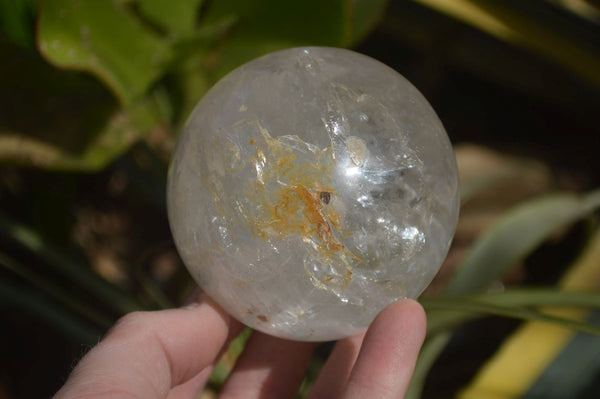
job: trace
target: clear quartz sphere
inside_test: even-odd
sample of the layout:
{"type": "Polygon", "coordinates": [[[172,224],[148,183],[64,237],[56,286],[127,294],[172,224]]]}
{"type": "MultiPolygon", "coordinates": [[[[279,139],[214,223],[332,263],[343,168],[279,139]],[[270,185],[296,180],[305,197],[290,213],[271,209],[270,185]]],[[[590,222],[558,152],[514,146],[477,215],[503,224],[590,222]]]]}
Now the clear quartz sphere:
{"type": "Polygon", "coordinates": [[[315,341],[334,340],[364,331],[381,309],[402,297],[416,298],[435,276],[448,250],[458,217],[459,197],[457,169],[451,144],[438,117],[421,93],[398,73],[378,61],[352,51],[334,48],[310,47],[278,51],[246,63],[223,78],[199,102],[183,130],[169,170],[168,187],[168,212],[174,239],[182,259],[203,290],[235,318],[262,332],[288,339],[315,341]]]}

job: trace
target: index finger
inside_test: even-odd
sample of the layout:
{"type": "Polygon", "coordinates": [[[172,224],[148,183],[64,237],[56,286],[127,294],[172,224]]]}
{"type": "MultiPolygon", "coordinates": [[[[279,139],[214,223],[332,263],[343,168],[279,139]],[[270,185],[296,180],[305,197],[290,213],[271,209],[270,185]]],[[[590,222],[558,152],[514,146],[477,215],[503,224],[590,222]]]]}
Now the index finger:
{"type": "Polygon", "coordinates": [[[185,382],[212,365],[229,336],[240,331],[239,324],[232,319],[207,297],[202,303],[184,308],[152,312],[135,312],[125,316],[117,323],[104,339],[82,359],[63,388],[56,394],[55,399],[73,398],[81,396],[90,397],[165,398],[171,388],[185,382]]]}

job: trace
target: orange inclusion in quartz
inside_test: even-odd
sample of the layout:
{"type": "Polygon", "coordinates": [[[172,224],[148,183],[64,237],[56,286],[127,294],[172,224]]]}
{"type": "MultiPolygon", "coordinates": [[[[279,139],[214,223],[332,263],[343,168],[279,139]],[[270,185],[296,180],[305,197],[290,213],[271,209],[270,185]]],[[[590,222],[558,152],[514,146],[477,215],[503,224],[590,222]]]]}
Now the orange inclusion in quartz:
{"type": "MultiPolygon", "coordinates": [[[[312,194],[304,185],[297,183],[292,186],[283,188],[276,203],[270,206],[272,214],[269,221],[263,221],[260,225],[260,231],[265,234],[267,231],[276,233],[281,237],[296,233],[300,233],[304,239],[309,238],[315,234],[318,238],[320,249],[328,251],[339,251],[344,249],[344,245],[339,242],[333,234],[332,229],[327,219],[324,214],[324,205],[318,196],[312,194]]],[[[328,216],[335,228],[340,228],[334,224],[340,219],[333,211],[328,211],[328,216]]]]}
{"type": "MultiPolygon", "coordinates": [[[[343,233],[340,216],[330,202],[336,192],[326,183],[331,179],[332,168],[336,165],[330,148],[314,153],[314,162],[299,162],[293,148],[271,137],[267,130],[259,126],[259,130],[264,140],[264,151],[259,146],[256,139],[250,139],[249,144],[256,147],[256,155],[251,158],[257,170],[257,180],[253,185],[252,193],[263,217],[249,218],[257,235],[267,241],[271,238],[282,238],[297,236],[304,242],[309,244],[321,254],[321,261],[344,265],[344,286],[349,285],[352,274],[350,259],[359,263],[364,262],[347,249],[336,237],[334,232],[343,233]]],[[[328,283],[334,277],[327,277],[321,283],[328,283]]]]}

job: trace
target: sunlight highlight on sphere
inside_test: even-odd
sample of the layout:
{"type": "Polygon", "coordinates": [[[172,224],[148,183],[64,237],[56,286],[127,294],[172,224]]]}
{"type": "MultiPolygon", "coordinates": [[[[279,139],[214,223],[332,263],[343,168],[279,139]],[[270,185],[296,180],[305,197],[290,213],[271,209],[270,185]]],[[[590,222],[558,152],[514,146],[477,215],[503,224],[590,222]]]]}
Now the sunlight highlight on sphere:
{"type": "Polygon", "coordinates": [[[452,148],[441,122],[423,96],[400,74],[372,58],[344,49],[309,47],[279,51],[254,60],[231,72],[216,84],[197,105],[181,135],[168,175],[168,211],[173,237],[183,261],[200,286],[231,315],[246,324],[265,333],[289,339],[319,341],[337,339],[364,331],[380,310],[402,297],[416,298],[432,280],[447,253],[457,221],[459,201],[457,168],[452,148]]]}

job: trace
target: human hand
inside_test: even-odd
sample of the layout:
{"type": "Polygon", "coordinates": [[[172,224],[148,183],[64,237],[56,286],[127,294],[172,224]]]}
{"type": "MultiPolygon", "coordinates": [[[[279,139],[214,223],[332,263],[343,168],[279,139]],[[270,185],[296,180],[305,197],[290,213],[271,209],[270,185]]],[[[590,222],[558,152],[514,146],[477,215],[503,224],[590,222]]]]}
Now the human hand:
{"type": "MultiPolygon", "coordinates": [[[[125,316],[114,326],[104,339],[81,360],[66,383],[56,395],[54,399],[95,398],[135,398],[154,399],[197,398],[209,378],[212,368],[229,341],[241,331],[242,325],[229,316],[208,298],[204,297],[199,303],[184,308],[151,312],[136,312],[125,316]]],[[[365,334],[343,339],[337,342],[314,385],[309,398],[402,398],[407,389],[426,330],[425,312],[416,301],[403,300],[389,306],[378,315],[365,334]]],[[[280,398],[293,397],[303,377],[315,343],[288,341],[254,331],[220,394],[219,398],[280,398]]]]}

